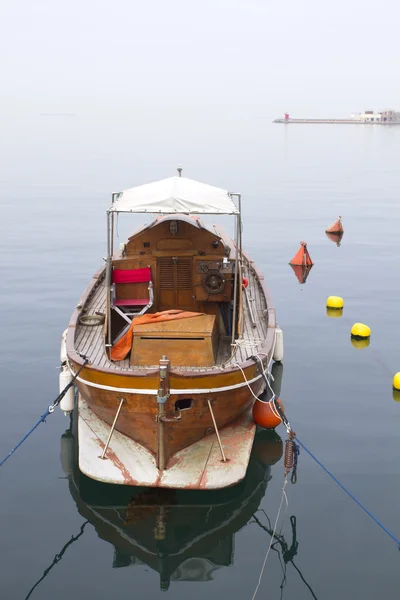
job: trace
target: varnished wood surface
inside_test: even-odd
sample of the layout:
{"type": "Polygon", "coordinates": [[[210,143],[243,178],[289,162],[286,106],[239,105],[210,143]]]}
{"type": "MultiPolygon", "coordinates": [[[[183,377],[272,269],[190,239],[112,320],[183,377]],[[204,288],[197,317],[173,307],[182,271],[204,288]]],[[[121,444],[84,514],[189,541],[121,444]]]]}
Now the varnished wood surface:
{"type": "MultiPolygon", "coordinates": [[[[237,418],[254,401],[246,386],[238,389],[217,393],[208,393],[192,395],[188,394],[184,397],[192,400],[192,407],[181,411],[176,409],[176,402],[183,398],[172,393],[165,404],[166,414],[169,421],[165,423],[166,445],[166,456],[167,460],[175,453],[214,431],[212,420],[208,405],[210,399],[218,428],[221,428],[237,418]]],[[[157,430],[158,426],[156,419],[158,408],[156,396],[149,396],[145,394],[132,394],[116,393],[101,389],[78,384],[79,389],[96,415],[111,426],[115,416],[121,398],[125,399],[116,427],[117,430],[143,445],[155,455],[157,451],[157,430]]],[[[256,395],[262,392],[263,380],[259,380],[250,386],[256,395]]],[[[246,374],[250,378],[255,373],[255,366],[246,374]]]]}
{"type": "MultiPolygon", "coordinates": [[[[236,343],[233,356],[231,356],[230,336],[219,335],[216,357],[216,365],[225,364],[226,368],[237,362],[244,363],[249,356],[265,352],[265,347],[268,330],[268,317],[266,296],[259,278],[251,262],[246,261],[245,270],[249,283],[247,290],[256,322],[256,327],[252,326],[250,316],[244,303],[242,323],[242,336],[236,343]]],[[[105,351],[103,331],[102,327],[89,327],[78,323],[76,327],[75,342],[75,349],[88,357],[92,365],[114,371],[139,368],[133,365],[129,368],[129,359],[113,363],[109,361],[105,351]]],[[[97,286],[83,307],[86,314],[95,314],[97,310],[105,314],[106,308],[106,293],[104,283],[104,279],[100,278],[97,286]]]]}
{"type": "Polygon", "coordinates": [[[160,218],[151,228],[145,229],[134,235],[129,239],[126,245],[126,253],[128,257],[142,253],[142,255],[151,255],[156,250],[160,251],[173,249],[175,251],[192,249],[197,254],[199,250],[205,254],[224,255],[224,248],[217,234],[199,225],[200,221],[197,217],[183,217],[177,216],[176,219],[166,219],[160,218]],[[170,225],[171,221],[177,222],[178,231],[174,234],[170,232],[170,225]],[[219,245],[216,247],[212,246],[214,241],[218,241],[219,245]]]}
{"type": "Polygon", "coordinates": [[[180,320],[176,320],[138,325],[133,331],[133,339],[130,363],[134,365],[144,366],[158,363],[160,356],[166,356],[175,367],[191,365],[198,367],[213,367],[215,363],[217,343],[216,316],[212,315],[199,314],[198,316],[190,317],[180,320]]]}

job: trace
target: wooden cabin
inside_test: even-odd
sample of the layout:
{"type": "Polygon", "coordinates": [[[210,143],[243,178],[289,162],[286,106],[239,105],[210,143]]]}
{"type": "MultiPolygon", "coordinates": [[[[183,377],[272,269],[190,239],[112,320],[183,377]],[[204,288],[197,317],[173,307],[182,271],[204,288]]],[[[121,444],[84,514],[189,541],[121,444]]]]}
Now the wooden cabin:
{"type": "MultiPolygon", "coordinates": [[[[113,278],[119,281],[118,271],[149,269],[154,299],[148,313],[154,313],[171,309],[177,309],[204,314],[180,320],[140,325],[135,326],[130,364],[141,365],[158,364],[161,355],[167,355],[174,366],[213,366],[216,362],[220,337],[228,337],[231,332],[231,303],[233,295],[234,260],[231,256],[231,247],[216,230],[205,227],[197,216],[170,215],[158,218],[134,234],[112,260],[113,278]]],[[[128,283],[114,283],[114,296],[117,303],[142,299],[144,303],[149,296],[149,281],[128,283]]],[[[112,311],[112,330],[114,340],[126,326],[125,320],[116,311],[112,311]]]]}

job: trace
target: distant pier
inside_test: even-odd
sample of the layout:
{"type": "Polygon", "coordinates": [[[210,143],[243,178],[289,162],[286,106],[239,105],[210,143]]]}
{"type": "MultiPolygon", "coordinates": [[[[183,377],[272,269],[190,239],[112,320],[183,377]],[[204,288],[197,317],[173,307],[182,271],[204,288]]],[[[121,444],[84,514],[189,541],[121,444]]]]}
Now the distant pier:
{"type": "Polygon", "coordinates": [[[400,112],[393,110],[384,110],[379,112],[375,112],[372,110],[367,110],[362,113],[356,113],[350,116],[352,118],[338,119],[313,119],[291,118],[289,113],[284,113],[284,118],[274,120],[273,123],[295,124],[338,124],[383,125],[400,125],[400,112]]]}
{"type": "Polygon", "coordinates": [[[389,126],[396,125],[400,125],[400,121],[382,121],[378,120],[374,121],[370,121],[353,119],[298,119],[290,118],[288,119],[277,119],[273,121],[273,123],[296,124],[341,124],[372,125],[389,126]]]}

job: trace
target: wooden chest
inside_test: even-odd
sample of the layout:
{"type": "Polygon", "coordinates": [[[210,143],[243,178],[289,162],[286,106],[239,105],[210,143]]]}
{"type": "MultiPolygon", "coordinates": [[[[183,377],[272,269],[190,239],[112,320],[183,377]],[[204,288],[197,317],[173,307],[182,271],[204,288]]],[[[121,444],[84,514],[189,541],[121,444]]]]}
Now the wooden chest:
{"type": "Polygon", "coordinates": [[[133,340],[130,365],[158,365],[160,358],[165,354],[170,361],[172,366],[183,366],[210,367],[214,365],[217,351],[217,338],[216,319],[215,315],[199,315],[199,316],[169,321],[139,325],[133,329],[133,340]]]}

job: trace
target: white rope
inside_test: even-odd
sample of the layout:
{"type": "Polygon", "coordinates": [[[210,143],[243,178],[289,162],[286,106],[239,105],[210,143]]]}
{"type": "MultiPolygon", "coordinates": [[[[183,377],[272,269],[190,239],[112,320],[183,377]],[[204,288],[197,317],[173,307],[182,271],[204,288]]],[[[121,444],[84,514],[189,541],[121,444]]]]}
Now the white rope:
{"type": "Polygon", "coordinates": [[[245,374],[241,366],[237,363],[236,364],[236,365],[240,370],[241,371],[245,381],[253,397],[257,400],[258,400],[258,398],[254,393],[249,384],[245,374]]]}
{"type": "MultiPolygon", "coordinates": [[[[270,383],[270,378],[273,378],[269,370],[267,372],[264,368],[264,365],[261,358],[261,354],[268,357],[268,354],[264,353],[257,353],[253,355],[260,363],[261,369],[272,396],[268,403],[269,403],[272,412],[277,419],[282,423],[282,419],[276,408],[274,404],[274,400],[276,399],[276,395],[270,383]]],[[[245,374],[241,366],[237,362],[236,365],[240,370],[247,385],[251,393],[255,400],[260,401],[258,397],[254,393],[249,384],[245,374]]],[[[272,361],[272,358],[275,346],[276,339],[276,335],[275,335],[273,348],[269,365],[272,361]]],[[[290,430],[286,427],[289,433],[290,430]]]]}
{"type": "MultiPolygon", "coordinates": [[[[262,361],[259,355],[257,353],[255,356],[260,362],[261,368],[265,377],[268,386],[272,394],[272,396],[269,402],[271,410],[275,417],[277,417],[282,423],[282,419],[276,408],[274,401],[276,399],[276,395],[270,384],[269,380],[269,376],[273,377],[270,373],[265,371],[264,368],[262,361]]],[[[286,428],[289,434],[290,430],[286,426],[286,428]]]]}
{"type": "Polygon", "coordinates": [[[265,343],[265,338],[254,338],[252,339],[243,339],[237,340],[236,339],[235,344],[242,347],[243,345],[244,347],[248,346],[250,347],[265,343]]]}
{"type": "Polygon", "coordinates": [[[276,417],[282,422],[281,416],[280,416],[275,407],[274,402],[271,401],[269,402],[271,410],[273,413],[275,417],[276,417]]]}
{"type": "MultiPolygon", "coordinates": [[[[254,355],[259,359],[261,366],[261,368],[266,380],[269,387],[271,391],[273,396],[269,402],[274,413],[281,421],[281,419],[278,413],[276,413],[276,409],[273,407],[273,403],[272,400],[274,400],[276,396],[269,382],[269,372],[265,372],[263,364],[261,359],[258,355],[254,355]]],[[[237,363],[234,365],[239,368],[248,387],[252,395],[255,399],[259,401],[259,399],[254,393],[249,384],[245,374],[241,366],[237,363]]]]}
{"type": "Polygon", "coordinates": [[[268,549],[266,554],[264,560],[259,577],[258,582],[251,600],[254,600],[257,594],[262,578],[265,568],[268,556],[274,541],[278,522],[284,498],[286,501],[286,511],[288,506],[288,501],[287,496],[285,490],[287,483],[287,478],[285,478],[284,484],[282,490],[282,495],[280,504],[277,516],[275,522],[273,531],[268,549]]]}
{"type": "Polygon", "coordinates": [[[271,403],[275,398],[276,396],[270,384],[269,380],[272,376],[269,371],[266,372],[264,368],[264,366],[259,354],[255,354],[254,356],[259,360],[263,374],[266,380],[268,386],[272,394],[272,397],[270,401],[271,403]]]}

